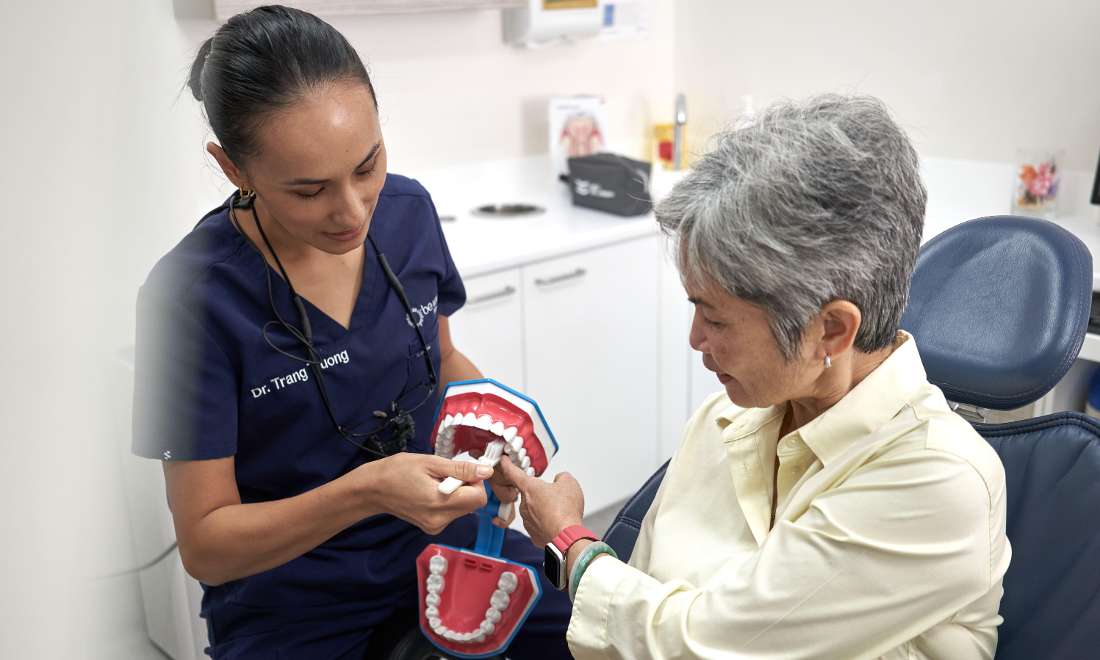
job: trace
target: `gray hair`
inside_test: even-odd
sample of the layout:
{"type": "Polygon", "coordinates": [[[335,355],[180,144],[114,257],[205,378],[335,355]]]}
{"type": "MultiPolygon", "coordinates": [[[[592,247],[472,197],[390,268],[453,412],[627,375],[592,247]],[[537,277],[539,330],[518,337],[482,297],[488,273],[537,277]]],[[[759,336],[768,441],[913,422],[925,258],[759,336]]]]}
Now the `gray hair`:
{"type": "Polygon", "coordinates": [[[865,96],[820,95],[802,102],[782,102],[765,109],[751,125],[714,136],[712,149],[695,163],[693,169],[654,209],[662,229],[676,239],[680,274],[687,282],[712,282],[730,294],[758,305],[768,313],[772,332],[787,361],[797,356],[805,327],[827,302],[847,299],[859,308],[863,318],[854,343],[857,350],[871,353],[893,343],[906,304],[911,276],[921,237],[927,197],[914,148],[881,101],[865,96]]]}

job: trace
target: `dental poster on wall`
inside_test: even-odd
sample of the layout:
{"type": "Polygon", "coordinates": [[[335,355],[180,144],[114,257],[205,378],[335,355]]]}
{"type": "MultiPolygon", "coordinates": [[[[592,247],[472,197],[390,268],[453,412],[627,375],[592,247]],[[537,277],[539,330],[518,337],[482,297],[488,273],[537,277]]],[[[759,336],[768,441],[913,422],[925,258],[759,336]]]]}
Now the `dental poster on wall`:
{"type": "Polygon", "coordinates": [[[549,152],[557,174],[568,174],[567,158],[585,156],[607,150],[606,115],[602,97],[587,95],[550,98],[549,105],[549,152]]]}

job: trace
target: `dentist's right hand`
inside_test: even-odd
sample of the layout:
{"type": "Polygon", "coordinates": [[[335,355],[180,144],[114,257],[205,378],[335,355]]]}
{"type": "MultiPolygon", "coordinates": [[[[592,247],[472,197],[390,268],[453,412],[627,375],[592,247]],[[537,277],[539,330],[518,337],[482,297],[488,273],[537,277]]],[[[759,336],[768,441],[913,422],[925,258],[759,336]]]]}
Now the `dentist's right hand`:
{"type": "Polygon", "coordinates": [[[483,481],[493,476],[493,468],[471,462],[457,461],[433,455],[404,452],[362,465],[351,473],[362,471],[362,496],[368,509],[374,507],[408,522],[429,534],[438,534],[453,520],[485,506],[487,499],[483,481]],[[450,494],[439,493],[439,484],[448,477],[454,477],[466,483],[450,494]]]}
{"type": "Polygon", "coordinates": [[[235,457],[201,460],[168,460],[163,462],[168,497],[181,557],[188,573],[207,585],[217,585],[268,570],[299,557],[345,529],[370,516],[389,513],[431,534],[440,533],[450,522],[485,505],[488,498],[482,482],[494,474],[491,467],[424,454],[402,453],[367,463],[334,480],[298,494],[277,500],[242,503],[236,480],[235,457]],[[439,492],[439,483],[452,475],[467,483],[448,496],[439,492]]]}

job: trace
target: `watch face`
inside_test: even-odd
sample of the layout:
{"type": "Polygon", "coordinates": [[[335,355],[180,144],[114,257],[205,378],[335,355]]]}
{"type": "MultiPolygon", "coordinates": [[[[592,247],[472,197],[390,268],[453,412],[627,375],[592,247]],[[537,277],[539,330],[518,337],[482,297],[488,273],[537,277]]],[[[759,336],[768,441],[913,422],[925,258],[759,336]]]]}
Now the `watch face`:
{"type": "Polygon", "coordinates": [[[568,585],[567,576],[565,576],[566,563],[565,558],[553,544],[549,544],[544,547],[544,563],[543,570],[547,578],[557,589],[562,590],[568,585]]]}

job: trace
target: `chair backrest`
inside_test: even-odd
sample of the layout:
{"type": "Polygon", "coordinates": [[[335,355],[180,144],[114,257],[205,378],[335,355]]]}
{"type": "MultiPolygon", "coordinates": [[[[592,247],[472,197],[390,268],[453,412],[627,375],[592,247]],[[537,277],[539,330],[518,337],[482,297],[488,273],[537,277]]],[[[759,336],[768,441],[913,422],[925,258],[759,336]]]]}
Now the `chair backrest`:
{"type": "Polygon", "coordinates": [[[1012,560],[1004,579],[1005,593],[999,609],[1004,621],[999,630],[997,660],[1029,660],[1044,658],[1092,660],[1100,656],[1100,423],[1080,413],[1062,413],[1013,423],[975,426],[1000,455],[1006,471],[1007,511],[1007,535],[1011,542],[1012,560]]]}
{"type": "MultiPolygon", "coordinates": [[[[908,305],[901,326],[914,334],[930,379],[953,401],[986,408],[1011,409],[1037,400],[1055,386],[1075,360],[1086,333],[1092,286],[1092,258],[1082,242],[1053,223],[1027,218],[1000,216],[970,221],[942,233],[923,247],[916,263],[908,305]]],[[[1007,532],[1014,554],[1004,582],[997,660],[1043,659],[1092,660],[1100,656],[1100,423],[1079,413],[1060,413],[1009,424],[975,424],[976,428],[998,452],[1007,471],[1007,532]]],[[[618,514],[605,538],[621,557],[630,557],[641,524],[667,468],[666,462],[618,514]]]]}
{"type": "Polygon", "coordinates": [[[604,535],[604,541],[613,548],[620,559],[628,561],[638,536],[642,521],[651,505],[663,478],[668,465],[667,460],[627,502],[621,509],[604,535]]]}
{"type": "Polygon", "coordinates": [[[915,336],[930,381],[939,386],[950,401],[1006,411],[1036,401],[1056,385],[1076,359],[1086,334],[1093,279],[1091,254],[1080,240],[1054,223],[1031,218],[996,216],[964,222],[934,237],[918,254],[910,289],[909,302],[900,325],[915,336]]]}

